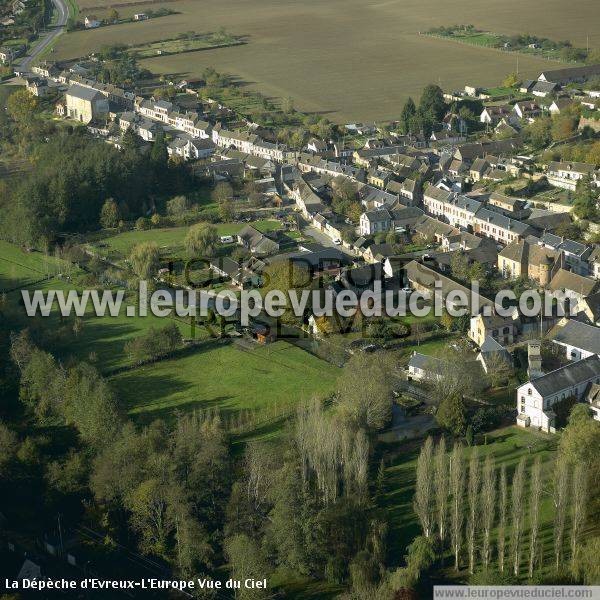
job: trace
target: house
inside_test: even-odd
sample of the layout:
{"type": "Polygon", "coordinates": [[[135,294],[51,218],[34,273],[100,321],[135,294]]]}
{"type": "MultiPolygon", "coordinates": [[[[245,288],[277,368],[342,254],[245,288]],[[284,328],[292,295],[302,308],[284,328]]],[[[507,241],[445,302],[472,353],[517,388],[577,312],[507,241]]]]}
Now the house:
{"type": "Polygon", "coordinates": [[[600,383],[600,359],[596,354],[580,360],[571,362],[564,366],[525,383],[517,388],[517,425],[524,427],[535,427],[547,432],[556,432],[556,413],[551,409],[557,403],[571,398],[577,401],[585,400],[591,385],[600,383]]]}
{"type": "Polygon", "coordinates": [[[137,132],[140,137],[144,140],[148,142],[155,141],[160,131],[162,131],[162,127],[160,124],[144,119],[137,124],[137,132]]]}
{"type": "Polygon", "coordinates": [[[557,93],[560,89],[560,85],[554,82],[536,81],[528,92],[532,93],[534,96],[544,98],[551,96],[557,93]]]}
{"type": "Polygon", "coordinates": [[[489,170],[491,166],[484,158],[476,158],[473,162],[469,170],[469,175],[473,182],[480,181],[489,170]]]}
{"type": "Polygon", "coordinates": [[[106,118],[109,111],[108,99],[97,90],[84,87],[75,84],[70,86],[65,95],[66,103],[66,115],[67,117],[81,122],[87,124],[93,120],[106,118]]]}
{"type": "Polygon", "coordinates": [[[393,181],[388,182],[386,190],[391,193],[398,193],[403,202],[410,206],[419,202],[421,195],[419,185],[415,179],[407,178],[400,184],[399,188],[396,187],[397,182],[393,181]]]}
{"type": "Polygon", "coordinates": [[[307,144],[307,150],[316,154],[320,154],[324,153],[328,150],[328,146],[326,142],[320,139],[312,137],[307,144]]]}
{"type": "Polygon", "coordinates": [[[326,208],[321,199],[313,190],[309,184],[302,178],[297,183],[291,195],[296,199],[296,205],[306,219],[312,219],[314,215],[324,212],[326,208]]]}
{"type": "Polygon", "coordinates": [[[588,257],[588,262],[590,275],[596,279],[600,279],[600,245],[595,245],[590,253],[588,257]]]}
{"type": "Polygon", "coordinates": [[[504,363],[509,369],[512,365],[512,359],[510,354],[497,340],[490,336],[487,336],[484,340],[476,359],[482,366],[485,372],[488,373],[491,369],[496,367],[500,363],[504,363]]]}
{"type": "Polygon", "coordinates": [[[576,67],[570,67],[542,72],[538,77],[538,81],[545,82],[552,82],[561,85],[566,85],[570,83],[582,83],[594,77],[600,76],[600,64],[591,65],[576,67]]]}
{"type": "Polygon", "coordinates": [[[430,380],[435,378],[439,379],[442,375],[443,363],[441,359],[422,354],[415,351],[413,352],[407,366],[407,376],[409,380],[421,381],[429,379],[430,380]]]}
{"type": "Polygon", "coordinates": [[[509,345],[514,343],[518,334],[517,325],[513,316],[502,316],[495,313],[488,315],[481,314],[471,317],[468,336],[478,347],[482,347],[487,338],[491,338],[503,346],[509,345]]]}
{"type": "Polygon", "coordinates": [[[56,81],[58,80],[58,75],[60,72],[59,68],[54,63],[46,61],[45,61],[31,68],[32,73],[46,79],[50,79],[56,81]]]}
{"type": "Polygon", "coordinates": [[[541,115],[541,107],[537,103],[530,101],[521,101],[515,103],[513,107],[513,111],[517,118],[522,120],[526,120],[531,122],[541,115]]]}
{"type": "Polygon", "coordinates": [[[548,108],[548,112],[553,115],[557,115],[562,113],[566,110],[573,105],[573,100],[567,97],[565,98],[558,98],[553,101],[548,108]]]}
{"type": "Polygon", "coordinates": [[[516,279],[521,277],[535,281],[544,287],[549,284],[556,265],[559,264],[560,253],[523,239],[517,239],[510,243],[498,254],[497,263],[498,269],[502,276],[509,279],[516,279]]]}
{"type": "MultiPolygon", "coordinates": [[[[548,164],[547,173],[547,178],[549,183],[554,186],[573,191],[576,189],[577,182],[589,176],[593,175],[596,169],[592,164],[577,162],[552,162],[548,164]]],[[[599,181],[597,185],[600,185],[599,181]]]]}
{"type": "Polygon", "coordinates": [[[562,348],[565,356],[568,360],[579,360],[594,355],[600,355],[600,328],[574,319],[563,318],[548,333],[547,338],[554,344],[562,348]]]}
{"type": "Polygon", "coordinates": [[[481,295],[473,291],[469,288],[438,272],[415,259],[406,264],[404,271],[407,280],[413,289],[425,295],[433,298],[434,293],[441,294],[442,299],[446,299],[450,293],[460,292],[465,298],[467,306],[465,307],[457,298],[451,303],[456,309],[467,308],[472,310],[481,309],[485,306],[493,307],[493,302],[481,295]]]}
{"type": "Polygon", "coordinates": [[[587,276],[590,272],[589,263],[589,257],[592,252],[592,248],[582,243],[571,240],[546,232],[541,237],[539,243],[543,246],[560,252],[564,255],[565,268],[576,274],[587,276]]]}
{"type": "Polygon", "coordinates": [[[25,78],[26,85],[26,89],[34,96],[39,97],[43,97],[47,95],[49,88],[46,80],[36,77],[30,78],[25,78]]]}
{"type": "Polygon", "coordinates": [[[583,400],[590,405],[590,409],[593,417],[596,421],[600,421],[600,385],[595,383],[591,384],[583,400]]]}
{"type": "Polygon", "coordinates": [[[359,224],[359,232],[361,236],[367,236],[382,232],[387,232],[392,228],[393,224],[392,216],[390,214],[386,209],[375,210],[367,211],[361,214],[359,224]]]}
{"type": "Polygon", "coordinates": [[[241,289],[258,286],[261,282],[260,276],[256,273],[230,258],[225,256],[214,259],[210,262],[210,269],[220,276],[231,280],[232,283],[241,289]]]}
{"type": "Polygon", "coordinates": [[[571,218],[567,212],[555,212],[548,210],[532,207],[533,208],[528,208],[523,212],[528,212],[530,215],[523,219],[523,222],[540,231],[552,232],[563,226],[567,225],[571,223],[571,218]]]}
{"type": "Polygon", "coordinates": [[[367,183],[382,189],[385,189],[387,184],[390,180],[393,174],[389,171],[381,169],[370,169],[367,174],[367,183]]]}
{"type": "Polygon", "coordinates": [[[442,129],[439,131],[432,132],[430,137],[430,141],[435,142],[439,144],[454,144],[466,141],[466,136],[461,133],[446,129],[442,129]]]}
{"type": "Polygon", "coordinates": [[[192,138],[188,140],[184,150],[184,157],[189,160],[200,159],[206,159],[214,153],[216,149],[216,145],[210,139],[192,138]]]}
{"type": "Polygon", "coordinates": [[[515,219],[522,219],[526,217],[530,214],[526,200],[510,196],[494,191],[490,195],[488,201],[488,205],[496,207],[505,215],[515,219]]]}
{"type": "Polygon", "coordinates": [[[21,56],[24,52],[24,47],[20,46],[5,46],[0,48],[0,60],[2,64],[7,65],[13,62],[15,58],[21,56]]]}
{"type": "Polygon", "coordinates": [[[503,244],[508,244],[515,240],[524,238],[535,233],[531,227],[521,222],[489,209],[482,207],[475,214],[473,220],[473,230],[475,234],[491,238],[497,242],[503,244]]]}
{"type": "Polygon", "coordinates": [[[446,237],[456,235],[460,232],[454,227],[429,216],[424,215],[416,221],[414,225],[414,230],[417,236],[423,240],[428,241],[434,241],[441,244],[446,237]]]}
{"type": "Polygon", "coordinates": [[[495,106],[485,106],[480,116],[480,122],[485,124],[496,125],[502,118],[510,116],[513,109],[510,105],[499,105],[495,106]]]}
{"type": "Polygon", "coordinates": [[[561,267],[552,278],[547,288],[554,292],[563,291],[573,298],[580,300],[595,293],[600,287],[600,281],[570,272],[561,267]]]}
{"type": "Polygon", "coordinates": [[[600,325],[600,292],[595,292],[582,299],[579,300],[577,306],[578,313],[577,314],[577,318],[586,322],[596,325],[600,325]]]}
{"type": "Polygon", "coordinates": [[[246,225],[237,235],[238,244],[246,248],[253,254],[259,256],[266,256],[279,251],[279,243],[259,231],[250,225],[246,225]]]}
{"type": "Polygon", "coordinates": [[[90,16],[85,16],[84,21],[84,25],[86,29],[96,28],[100,26],[102,22],[98,20],[95,16],[89,15],[90,16]]]}
{"type": "Polygon", "coordinates": [[[387,258],[394,255],[396,253],[395,249],[392,244],[384,243],[379,244],[371,244],[368,248],[363,255],[366,261],[370,263],[378,263],[383,262],[387,258]]]}

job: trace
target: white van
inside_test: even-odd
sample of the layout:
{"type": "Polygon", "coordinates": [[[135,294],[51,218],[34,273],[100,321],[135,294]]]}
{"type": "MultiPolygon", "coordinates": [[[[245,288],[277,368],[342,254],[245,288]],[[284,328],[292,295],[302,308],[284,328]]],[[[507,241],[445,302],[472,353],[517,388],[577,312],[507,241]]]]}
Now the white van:
{"type": "Polygon", "coordinates": [[[233,243],[234,241],[234,237],[230,235],[226,235],[224,236],[220,236],[220,241],[222,244],[226,244],[233,243]]]}

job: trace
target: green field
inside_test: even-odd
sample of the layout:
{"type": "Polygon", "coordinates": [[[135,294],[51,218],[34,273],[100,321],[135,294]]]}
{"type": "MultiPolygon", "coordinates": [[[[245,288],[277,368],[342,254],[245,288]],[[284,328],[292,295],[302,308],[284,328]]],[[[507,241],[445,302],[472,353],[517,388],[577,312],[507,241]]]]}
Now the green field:
{"type": "Polygon", "coordinates": [[[66,264],[62,261],[52,256],[48,256],[36,251],[32,252],[25,252],[20,248],[0,239],[0,292],[30,285],[41,280],[46,279],[64,271],[66,264]]]}
{"type": "Polygon", "coordinates": [[[135,54],[137,58],[149,58],[161,55],[175,54],[241,44],[240,40],[226,34],[212,33],[206,34],[197,34],[188,38],[179,38],[155,42],[138,46],[131,47],[131,52],[135,54]]]}
{"type": "Polygon", "coordinates": [[[290,407],[302,400],[332,392],[340,370],[330,364],[284,341],[279,341],[269,345],[246,348],[227,342],[209,342],[206,346],[184,356],[118,374],[111,379],[125,410],[143,420],[150,420],[159,416],[170,415],[176,410],[219,408],[223,414],[235,414],[242,409],[266,409],[275,403],[290,407]]]}
{"type": "MultiPolygon", "coordinates": [[[[426,83],[436,82],[449,91],[466,85],[495,86],[509,73],[516,70],[517,56],[487,48],[455,43],[418,34],[436,26],[467,22],[482,30],[510,34],[524,33],[524,29],[534,34],[552,39],[570,39],[574,45],[585,46],[587,34],[591,48],[600,46],[600,30],[595,27],[597,4],[594,0],[578,0],[566,11],[561,0],[547,0],[541,12],[537,0],[508,0],[491,11],[485,3],[467,0],[449,3],[438,0],[335,0],[325,3],[313,0],[301,3],[275,0],[231,0],[227,2],[184,0],[161,5],[177,10],[177,14],[137,23],[128,23],[87,31],[76,31],[60,37],[55,54],[57,59],[84,55],[110,43],[140,44],[173,37],[187,31],[217,31],[222,26],[233,36],[245,36],[247,45],[147,59],[141,63],[153,72],[179,75],[199,75],[207,65],[238,77],[251,88],[277,98],[291,96],[299,110],[324,112],[334,120],[364,120],[397,118],[407,95],[417,96],[426,83]]],[[[522,77],[535,77],[541,70],[562,66],[539,57],[519,55],[519,72],[522,77]]],[[[89,0],[97,7],[101,0],[89,0]]]]}
{"type": "MultiPolygon", "coordinates": [[[[420,445],[412,445],[405,448],[393,448],[397,452],[386,472],[386,479],[384,503],[390,518],[390,531],[389,538],[391,542],[390,555],[401,559],[407,549],[403,545],[421,533],[419,524],[413,509],[412,500],[414,493],[416,466],[420,445]]],[[[548,482],[552,479],[553,463],[558,437],[524,430],[514,426],[487,434],[487,444],[476,446],[481,460],[490,453],[494,458],[496,466],[506,464],[509,483],[516,465],[522,456],[526,456],[530,467],[537,455],[541,457],[543,468],[543,477],[548,482]]],[[[540,530],[545,553],[544,565],[553,565],[550,556],[552,549],[552,526],[553,518],[551,494],[544,494],[541,507],[541,525],[540,530]]],[[[526,530],[523,558],[523,565],[528,551],[528,533],[526,530]]],[[[472,449],[466,446],[464,455],[467,460],[472,449]]],[[[449,577],[455,576],[453,569],[447,572],[449,577]]]]}
{"type": "MultiPolygon", "coordinates": [[[[155,229],[142,231],[134,230],[121,233],[89,244],[91,248],[103,256],[106,256],[114,260],[127,256],[135,245],[142,242],[154,241],[164,251],[174,252],[183,250],[183,242],[189,226],[155,229]]],[[[281,229],[281,222],[274,220],[261,220],[249,224],[264,233],[281,229]]],[[[247,224],[241,223],[223,223],[215,225],[219,235],[234,235],[247,224]]]]}

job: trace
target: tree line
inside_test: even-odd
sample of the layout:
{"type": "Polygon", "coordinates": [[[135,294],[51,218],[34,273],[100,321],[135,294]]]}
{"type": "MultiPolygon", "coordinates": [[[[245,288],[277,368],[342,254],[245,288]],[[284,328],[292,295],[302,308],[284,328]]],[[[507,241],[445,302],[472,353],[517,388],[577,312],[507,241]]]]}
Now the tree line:
{"type": "MultiPolygon", "coordinates": [[[[474,582],[485,584],[518,582],[524,579],[539,582],[567,577],[572,581],[598,577],[598,569],[590,568],[587,557],[589,546],[598,544],[598,538],[584,539],[586,520],[596,511],[590,502],[597,502],[597,482],[591,483],[599,459],[574,460],[566,444],[562,443],[552,468],[553,478],[546,477],[539,455],[531,462],[523,455],[510,475],[504,462],[498,465],[493,454],[487,454],[483,460],[475,446],[467,459],[462,445],[457,442],[448,450],[444,436],[436,442],[429,436],[422,447],[417,462],[415,491],[413,505],[425,538],[432,541],[439,553],[450,552],[455,571],[466,569],[474,582]],[[542,529],[542,516],[550,502],[552,509],[552,549],[544,540],[542,529]],[[548,573],[548,564],[554,564],[554,573],[548,573]]],[[[570,434],[583,427],[595,429],[590,416],[584,414],[582,405],[571,415],[570,434]]]]}

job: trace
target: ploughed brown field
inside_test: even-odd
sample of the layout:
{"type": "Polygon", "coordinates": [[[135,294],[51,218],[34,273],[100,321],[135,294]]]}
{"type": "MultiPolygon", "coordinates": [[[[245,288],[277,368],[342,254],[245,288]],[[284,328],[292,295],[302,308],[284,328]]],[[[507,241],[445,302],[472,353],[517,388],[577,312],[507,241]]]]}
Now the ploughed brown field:
{"type": "MultiPolygon", "coordinates": [[[[465,84],[497,86],[508,73],[516,70],[518,55],[429,37],[418,34],[434,26],[470,23],[479,28],[507,34],[528,33],[556,39],[570,39],[575,45],[586,46],[588,35],[590,47],[600,47],[597,0],[576,0],[566,3],[562,0],[508,0],[498,3],[464,0],[304,0],[182,0],[177,2],[137,5],[140,11],[163,6],[176,10],[177,14],[137,23],[129,23],[87,31],[75,32],[62,36],[54,54],[56,58],[78,57],[112,43],[136,44],[172,37],[187,31],[206,32],[224,28],[233,35],[247,36],[247,45],[147,59],[141,64],[158,73],[199,75],[207,65],[236,76],[267,95],[277,97],[291,96],[299,109],[327,113],[332,120],[383,120],[397,117],[403,102],[409,95],[418,96],[424,85],[431,82],[438,83],[446,90],[461,89],[465,84]]],[[[519,74],[524,77],[537,76],[542,70],[564,66],[540,58],[519,55],[519,74]]],[[[124,0],[82,0],[81,18],[90,12],[85,6],[113,5],[127,13],[134,11],[117,5],[124,0]]]]}

